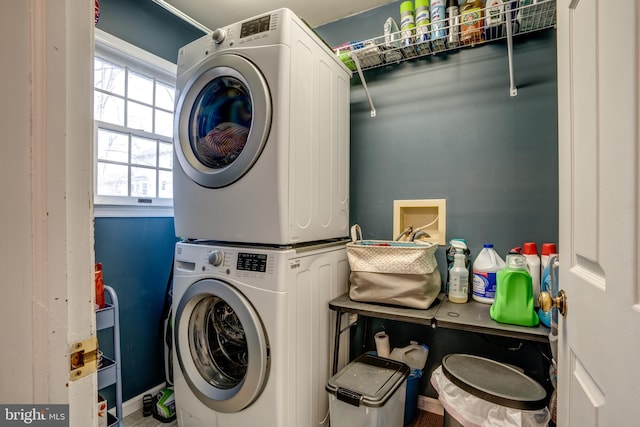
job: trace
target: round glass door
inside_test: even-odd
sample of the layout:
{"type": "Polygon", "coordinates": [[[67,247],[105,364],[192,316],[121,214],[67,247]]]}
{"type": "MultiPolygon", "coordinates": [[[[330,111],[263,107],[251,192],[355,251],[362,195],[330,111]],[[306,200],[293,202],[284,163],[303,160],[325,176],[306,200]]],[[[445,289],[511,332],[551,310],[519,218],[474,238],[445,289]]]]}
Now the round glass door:
{"type": "Polygon", "coordinates": [[[175,340],[178,360],[186,381],[193,392],[206,405],[219,412],[236,412],[249,406],[260,394],[266,383],[269,367],[268,342],[263,326],[256,312],[246,298],[229,285],[213,279],[207,279],[192,285],[185,293],[176,310],[175,340]]]}
{"type": "Polygon", "coordinates": [[[213,57],[199,68],[187,82],[178,101],[176,115],[176,153],[181,166],[187,175],[198,184],[210,188],[219,188],[232,184],[248,172],[260,155],[269,135],[272,111],[270,94],[265,79],[257,68],[248,60],[236,55],[224,54],[213,57]]]}

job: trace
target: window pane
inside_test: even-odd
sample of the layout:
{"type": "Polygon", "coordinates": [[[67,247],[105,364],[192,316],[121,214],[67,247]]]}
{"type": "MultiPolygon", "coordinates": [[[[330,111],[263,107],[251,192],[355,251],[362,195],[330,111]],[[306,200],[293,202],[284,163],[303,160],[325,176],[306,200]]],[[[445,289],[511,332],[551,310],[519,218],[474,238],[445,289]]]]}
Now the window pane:
{"type": "Polygon", "coordinates": [[[128,196],[128,166],[124,165],[120,165],[98,162],[97,167],[97,194],[105,196],[128,196]]]}
{"type": "Polygon", "coordinates": [[[124,134],[122,133],[109,131],[102,129],[98,129],[98,160],[107,160],[115,162],[128,163],[129,159],[128,138],[128,134],[124,134]]]}
{"type": "Polygon", "coordinates": [[[132,137],[131,160],[132,164],[151,166],[156,167],[156,160],[157,144],[156,140],[137,137],[132,137]]]}
{"type": "Polygon", "coordinates": [[[174,109],[175,89],[172,87],[167,85],[160,82],[156,82],[156,106],[166,110],[173,111],[174,109]]]}
{"type": "Polygon", "coordinates": [[[155,133],[161,135],[169,137],[173,137],[173,114],[158,110],[155,110],[156,115],[155,119],[156,127],[155,133]]]}
{"type": "Polygon", "coordinates": [[[161,168],[172,169],[173,155],[173,144],[160,142],[159,145],[159,159],[158,166],[161,168]]]}
{"type": "Polygon", "coordinates": [[[104,94],[94,90],[94,119],[123,126],[124,124],[124,100],[114,96],[104,94]]]}
{"type": "Polygon", "coordinates": [[[156,170],[147,168],[131,167],[131,196],[138,197],[156,197],[156,170]]]}
{"type": "Polygon", "coordinates": [[[103,60],[99,58],[95,58],[94,63],[94,87],[122,96],[124,96],[125,88],[124,80],[125,76],[125,70],[121,67],[103,60]]]}
{"type": "Polygon", "coordinates": [[[172,172],[168,171],[159,171],[159,186],[158,197],[163,198],[173,198],[173,185],[172,178],[173,180],[172,172]]]}
{"type": "Polygon", "coordinates": [[[148,132],[152,132],[153,128],[152,123],[152,108],[143,105],[132,101],[127,101],[127,127],[134,129],[139,129],[148,132]]]}
{"type": "Polygon", "coordinates": [[[153,103],[153,80],[147,77],[130,71],[128,75],[128,98],[132,99],[152,105],[153,103]]]}

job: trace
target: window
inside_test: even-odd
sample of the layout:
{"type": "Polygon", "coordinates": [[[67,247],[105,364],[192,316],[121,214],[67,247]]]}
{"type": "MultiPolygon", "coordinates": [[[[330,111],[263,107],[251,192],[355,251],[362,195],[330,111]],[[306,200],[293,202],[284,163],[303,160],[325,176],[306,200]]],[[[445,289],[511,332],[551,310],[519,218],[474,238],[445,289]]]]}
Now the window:
{"type": "Polygon", "coordinates": [[[94,62],[94,116],[95,128],[94,145],[95,149],[94,200],[97,211],[108,205],[111,210],[130,211],[133,206],[143,206],[147,216],[149,208],[163,207],[159,211],[171,211],[173,191],[172,171],[173,163],[173,125],[175,90],[175,65],[96,29],[96,44],[94,62]]]}

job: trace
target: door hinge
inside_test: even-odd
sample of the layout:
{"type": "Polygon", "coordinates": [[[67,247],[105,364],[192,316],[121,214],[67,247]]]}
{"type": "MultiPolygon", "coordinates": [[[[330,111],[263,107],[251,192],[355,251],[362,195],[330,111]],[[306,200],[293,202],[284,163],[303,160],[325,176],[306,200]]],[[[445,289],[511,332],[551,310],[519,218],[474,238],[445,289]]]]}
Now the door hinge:
{"type": "Polygon", "coordinates": [[[70,381],[74,381],[96,372],[97,370],[97,364],[98,342],[97,337],[91,337],[91,338],[81,341],[72,344],[69,351],[69,377],[70,381]]]}

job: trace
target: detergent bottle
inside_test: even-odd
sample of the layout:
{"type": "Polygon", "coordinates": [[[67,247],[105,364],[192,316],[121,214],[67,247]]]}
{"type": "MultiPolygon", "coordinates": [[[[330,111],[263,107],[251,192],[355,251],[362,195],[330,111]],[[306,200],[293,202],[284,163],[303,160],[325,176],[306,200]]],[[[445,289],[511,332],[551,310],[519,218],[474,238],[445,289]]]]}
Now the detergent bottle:
{"type": "Polygon", "coordinates": [[[473,263],[473,291],[472,298],[477,301],[488,304],[493,303],[495,295],[497,282],[496,273],[504,267],[505,263],[494,249],[492,244],[484,244],[483,248],[476,258],[473,263]]]}
{"type": "Polygon", "coordinates": [[[525,242],[523,245],[523,249],[522,253],[525,258],[525,263],[528,270],[532,277],[532,285],[534,297],[534,303],[537,307],[538,296],[540,292],[541,274],[541,261],[537,251],[537,246],[535,242],[525,242]]]}
{"type": "Polygon", "coordinates": [[[527,270],[524,255],[511,254],[507,256],[506,267],[497,273],[497,290],[494,301],[490,309],[490,317],[494,320],[501,323],[525,326],[537,326],[540,322],[534,306],[531,276],[527,270]]]}

